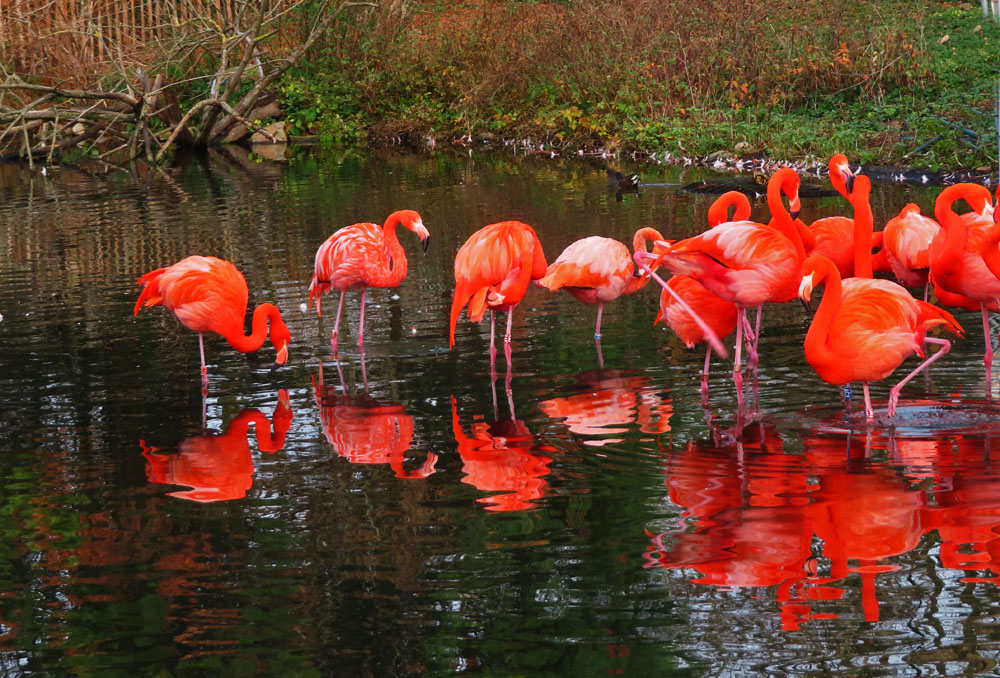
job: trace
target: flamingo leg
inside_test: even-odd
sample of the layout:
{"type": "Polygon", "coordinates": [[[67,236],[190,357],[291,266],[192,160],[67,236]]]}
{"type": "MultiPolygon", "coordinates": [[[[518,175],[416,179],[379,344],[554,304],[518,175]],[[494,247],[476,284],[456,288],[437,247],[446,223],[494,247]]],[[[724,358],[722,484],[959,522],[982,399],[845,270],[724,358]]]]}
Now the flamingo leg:
{"type": "Polygon", "coordinates": [[[597,353],[599,368],[602,369],[604,368],[603,355],[602,356],[601,342],[600,338],[595,338],[595,344],[597,353]]]}
{"type": "Polygon", "coordinates": [[[369,386],[367,376],[365,357],[365,352],[364,354],[363,348],[360,353],[361,367],[363,382],[364,390],[365,394],[369,394],[369,386]]]}
{"type": "Polygon", "coordinates": [[[341,293],[334,328],[331,334],[331,348],[334,356],[338,356],[338,346],[339,326],[343,308],[346,290],[341,290],[341,293]]]}
{"type": "Polygon", "coordinates": [[[207,374],[207,369],[203,341],[203,333],[199,332],[199,344],[201,364],[200,370],[202,385],[207,388],[209,382],[207,374]]]}
{"type": "Polygon", "coordinates": [[[747,366],[750,371],[756,373],[758,364],[758,343],[759,339],[762,313],[762,303],[757,308],[757,312],[755,324],[755,329],[751,332],[749,326],[749,318],[746,319],[747,325],[746,332],[747,354],[747,366]]]}
{"type": "Polygon", "coordinates": [[[491,310],[491,327],[490,346],[489,353],[490,357],[491,379],[495,381],[496,377],[495,364],[497,352],[495,345],[495,310],[491,310]]]}
{"type": "Polygon", "coordinates": [[[701,398],[703,407],[707,407],[708,403],[708,390],[709,374],[710,360],[712,352],[711,346],[706,346],[706,356],[703,370],[701,378],[701,398]]]}
{"type": "Polygon", "coordinates": [[[738,407],[738,412],[741,416],[743,409],[743,379],[741,369],[741,355],[743,339],[743,328],[746,323],[745,312],[745,308],[739,307],[739,316],[736,328],[737,333],[735,349],[735,355],[733,373],[733,378],[736,388],[738,407]]]}
{"type": "Polygon", "coordinates": [[[869,387],[868,382],[863,382],[863,388],[865,404],[865,412],[866,418],[870,420],[874,418],[874,411],[871,402],[869,387]]]}
{"type": "Polygon", "coordinates": [[[510,392],[512,376],[512,357],[511,334],[515,304],[508,312],[507,326],[504,338],[504,350],[507,367],[506,379],[505,381],[507,390],[510,392]]]}
{"type": "Polygon", "coordinates": [[[598,302],[598,307],[596,324],[595,333],[595,338],[599,341],[602,336],[600,330],[602,316],[603,306],[603,302],[598,302]]]}
{"type": "Polygon", "coordinates": [[[895,386],[890,389],[890,395],[888,405],[888,414],[890,417],[894,416],[901,389],[907,383],[917,374],[924,370],[944,355],[949,352],[951,346],[951,342],[945,339],[925,337],[925,342],[929,344],[937,344],[941,346],[939,350],[925,360],[915,369],[895,386]]]}
{"type": "Polygon", "coordinates": [[[981,302],[982,315],[983,321],[985,346],[984,361],[986,376],[986,390],[987,400],[992,402],[992,384],[991,379],[993,355],[992,338],[989,323],[987,306],[985,302],[981,302]]]}
{"type": "Polygon", "coordinates": [[[358,343],[359,349],[363,354],[363,335],[365,315],[366,297],[367,287],[362,287],[361,299],[360,322],[359,328],[358,343]]]}

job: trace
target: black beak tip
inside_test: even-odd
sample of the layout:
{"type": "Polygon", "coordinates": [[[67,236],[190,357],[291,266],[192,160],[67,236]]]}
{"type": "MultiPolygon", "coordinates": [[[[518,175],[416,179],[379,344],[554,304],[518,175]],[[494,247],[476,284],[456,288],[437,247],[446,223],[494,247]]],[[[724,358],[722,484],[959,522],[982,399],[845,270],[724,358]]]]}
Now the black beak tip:
{"type": "Polygon", "coordinates": [[[642,278],[646,273],[638,266],[634,266],[632,276],[636,278],[642,278]]]}
{"type": "Polygon", "coordinates": [[[812,309],[811,304],[809,301],[800,298],[800,300],[807,314],[811,314],[812,313],[812,309]]]}
{"type": "Polygon", "coordinates": [[[853,193],[855,180],[854,182],[855,176],[852,174],[847,176],[845,183],[848,193],[853,193]]]}
{"type": "Polygon", "coordinates": [[[428,235],[427,237],[423,239],[422,244],[422,248],[425,254],[427,250],[429,245],[430,236],[428,235]]]}
{"type": "Polygon", "coordinates": [[[790,213],[791,218],[793,221],[797,219],[801,211],[797,210],[791,210],[790,213]]]}

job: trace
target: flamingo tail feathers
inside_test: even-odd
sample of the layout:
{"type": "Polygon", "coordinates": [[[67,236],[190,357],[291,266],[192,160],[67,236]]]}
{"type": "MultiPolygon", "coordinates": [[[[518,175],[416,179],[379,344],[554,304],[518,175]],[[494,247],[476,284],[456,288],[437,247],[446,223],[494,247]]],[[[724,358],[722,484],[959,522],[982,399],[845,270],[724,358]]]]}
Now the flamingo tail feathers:
{"type": "Polygon", "coordinates": [[[133,315],[137,315],[141,308],[158,305],[162,304],[162,298],[159,287],[159,280],[166,268],[160,268],[149,272],[144,275],[138,280],[137,284],[144,286],[142,291],[135,305],[133,315]]]}

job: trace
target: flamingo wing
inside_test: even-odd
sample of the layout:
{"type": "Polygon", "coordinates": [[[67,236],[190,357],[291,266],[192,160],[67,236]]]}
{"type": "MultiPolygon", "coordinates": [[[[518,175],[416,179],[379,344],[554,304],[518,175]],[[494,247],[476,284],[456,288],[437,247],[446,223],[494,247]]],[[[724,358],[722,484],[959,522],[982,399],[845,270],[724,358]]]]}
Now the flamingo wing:
{"type": "Polygon", "coordinates": [[[930,268],[930,246],[935,236],[940,230],[940,226],[935,220],[921,214],[919,206],[911,203],[903,208],[899,215],[889,220],[884,230],[884,246],[890,256],[890,265],[896,264],[906,270],[912,271],[930,268]]]}
{"type": "Polygon", "coordinates": [[[314,274],[310,286],[310,307],[314,298],[332,289],[345,290],[369,285],[372,277],[392,267],[392,258],[385,240],[383,228],[377,224],[366,222],[344,227],[335,232],[318,248],[315,258],[314,274]]]}
{"type": "Polygon", "coordinates": [[[231,327],[243,327],[248,301],[248,292],[245,278],[232,263],[212,257],[190,256],[171,266],[153,271],[143,276],[139,282],[146,285],[134,310],[136,314],[141,306],[163,305],[172,310],[180,322],[193,331],[223,333],[231,327]]]}
{"type": "Polygon", "coordinates": [[[598,297],[608,297],[603,301],[609,301],[620,295],[632,274],[634,265],[627,247],[614,239],[597,236],[593,236],[576,241],[569,245],[547,269],[545,275],[538,281],[539,285],[555,291],[565,287],[592,288],[598,291],[598,297]]]}

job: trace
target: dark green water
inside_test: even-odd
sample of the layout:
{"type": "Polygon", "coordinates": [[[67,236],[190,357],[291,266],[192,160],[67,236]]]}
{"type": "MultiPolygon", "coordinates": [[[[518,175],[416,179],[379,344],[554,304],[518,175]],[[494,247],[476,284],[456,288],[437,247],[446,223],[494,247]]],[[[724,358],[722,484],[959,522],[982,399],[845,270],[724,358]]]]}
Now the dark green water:
{"type": "MultiPolygon", "coordinates": [[[[653,287],[605,308],[602,371],[593,342],[594,308],[533,288],[515,315],[513,389],[493,393],[488,374],[488,326],[460,321],[456,349],[446,350],[454,252],[474,230],[498,220],[519,219],[535,226],[550,261],[574,239],[598,233],[625,241],[643,225],[677,238],[701,231],[710,197],[676,193],[676,185],[652,186],[617,203],[596,163],[505,154],[328,156],[300,150],[286,164],[215,155],[159,175],[3,168],[0,185],[0,673],[62,676],[427,675],[971,675],[992,672],[1000,644],[1000,425],[983,407],[982,334],[977,314],[958,313],[969,333],[931,373],[905,389],[897,428],[852,431],[840,415],[839,391],[818,379],[801,352],[807,317],[797,303],[766,309],[760,368],[761,418],[735,444],[713,433],[698,399],[703,350],[687,350],[669,331],[652,325],[658,293],[653,287]],[[206,339],[210,378],[203,431],[197,338],[162,307],[132,317],[139,275],[196,253],[231,259],[246,275],[252,304],[270,300],[280,306],[293,335],[290,364],[272,371],[273,348],[243,356],[215,336],[206,339]],[[339,370],[328,354],[332,318],[303,312],[315,249],[334,229],[406,207],[419,210],[433,237],[428,253],[402,232],[411,270],[399,289],[369,293],[365,364],[370,390],[365,394],[356,344],[358,295],[349,297],[339,370]]],[[[878,224],[911,200],[930,210],[936,189],[876,186],[873,203],[878,224]]],[[[725,365],[714,364],[710,400],[714,425],[732,427],[735,396],[725,365]]],[[[648,182],[679,183],[705,175],[671,168],[631,166],[648,182]]],[[[847,211],[839,199],[804,200],[804,219],[847,211]]],[[[883,410],[889,383],[873,389],[883,410]]]]}

